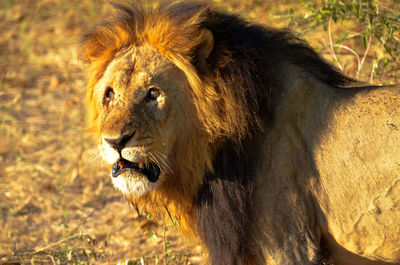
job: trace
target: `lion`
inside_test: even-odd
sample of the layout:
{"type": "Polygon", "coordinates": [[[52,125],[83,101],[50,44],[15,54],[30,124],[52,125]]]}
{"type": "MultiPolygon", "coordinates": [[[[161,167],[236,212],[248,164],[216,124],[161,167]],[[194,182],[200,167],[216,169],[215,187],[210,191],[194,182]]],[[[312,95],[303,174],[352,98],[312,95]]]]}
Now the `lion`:
{"type": "Polygon", "coordinates": [[[267,264],[271,265],[322,264],[329,262],[339,265],[400,264],[400,86],[367,86],[344,75],[322,59],[310,46],[289,31],[270,28],[246,21],[237,15],[225,13],[206,3],[183,1],[114,4],[115,14],[88,32],[83,40],[83,51],[89,62],[87,105],[89,124],[102,156],[110,166],[112,182],[130,202],[161,217],[174,220],[185,237],[199,239],[206,250],[209,264],[217,265],[267,264]]]}

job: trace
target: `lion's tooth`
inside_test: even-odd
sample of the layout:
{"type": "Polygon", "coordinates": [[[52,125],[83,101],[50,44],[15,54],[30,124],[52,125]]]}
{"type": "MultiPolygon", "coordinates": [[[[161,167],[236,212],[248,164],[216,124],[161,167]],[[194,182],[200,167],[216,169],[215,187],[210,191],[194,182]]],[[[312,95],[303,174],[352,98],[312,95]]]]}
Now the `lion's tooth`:
{"type": "Polygon", "coordinates": [[[140,162],[139,164],[139,168],[144,169],[144,163],[140,162]]]}

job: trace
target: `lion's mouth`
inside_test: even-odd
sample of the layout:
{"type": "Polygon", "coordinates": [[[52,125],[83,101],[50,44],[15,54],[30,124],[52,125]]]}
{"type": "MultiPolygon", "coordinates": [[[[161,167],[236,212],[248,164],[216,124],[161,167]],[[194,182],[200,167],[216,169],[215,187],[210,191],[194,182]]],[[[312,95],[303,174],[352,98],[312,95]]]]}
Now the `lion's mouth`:
{"type": "Polygon", "coordinates": [[[142,174],[151,182],[155,182],[158,180],[160,173],[160,169],[158,165],[154,163],[150,163],[146,164],[142,163],[137,163],[129,161],[125,159],[122,158],[116,162],[113,166],[112,171],[112,176],[115,177],[119,176],[122,173],[126,171],[133,170],[138,172],[142,174]]]}

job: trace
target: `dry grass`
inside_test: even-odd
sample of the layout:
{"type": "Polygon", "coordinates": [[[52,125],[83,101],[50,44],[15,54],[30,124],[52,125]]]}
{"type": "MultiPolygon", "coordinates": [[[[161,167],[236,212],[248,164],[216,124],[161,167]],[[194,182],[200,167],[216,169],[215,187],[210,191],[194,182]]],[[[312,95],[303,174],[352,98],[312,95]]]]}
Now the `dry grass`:
{"type": "MultiPolygon", "coordinates": [[[[112,186],[106,170],[100,166],[97,150],[85,132],[85,112],[82,104],[85,90],[84,64],[78,60],[78,47],[80,35],[86,27],[92,24],[95,16],[108,9],[102,0],[41,0],[36,1],[2,0],[0,4],[0,109],[0,264],[168,264],[201,264],[200,248],[194,246],[183,248],[178,239],[174,227],[162,224],[157,226],[137,214],[112,186]]],[[[308,32],[305,24],[301,25],[289,19],[293,15],[288,6],[281,3],[257,4],[263,1],[249,0],[245,1],[231,0],[226,8],[232,10],[239,10],[251,18],[271,25],[290,26],[302,32],[308,32]]],[[[355,54],[335,45],[333,54],[327,32],[320,30],[306,36],[313,45],[329,58],[336,56],[347,74],[356,76],[358,64],[355,54]]],[[[382,48],[372,42],[359,78],[370,80],[373,63],[382,48]]],[[[375,83],[398,83],[399,70],[394,62],[388,70],[372,77],[375,83]]],[[[362,58],[366,48],[355,36],[339,43],[350,48],[362,58]]],[[[346,24],[332,27],[333,42],[340,32],[357,32],[358,25],[346,24]]]]}

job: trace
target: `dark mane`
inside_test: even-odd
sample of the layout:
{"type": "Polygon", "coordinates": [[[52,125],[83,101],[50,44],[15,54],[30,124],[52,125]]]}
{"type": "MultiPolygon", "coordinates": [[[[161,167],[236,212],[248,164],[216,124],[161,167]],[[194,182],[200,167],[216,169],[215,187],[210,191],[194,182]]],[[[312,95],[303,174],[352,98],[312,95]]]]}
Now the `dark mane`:
{"type": "Polygon", "coordinates": [[[273,104],[271,94],[279,88],[280,68],[288,64],[296,65],[320,81],[335,87],[347,87],[357,82],[346,76],[331,64],[327,62],[304,41],[288,30],[281,30],[247,22],[238,16],[214,11],[209,11],[201,26],[211,29],[215,39],[215,48],[209,59],[210,72],[217,72],[225,82],[233,83],[232,87],[244,87],[248,88],[246,100],[251,113],[258,113],[264,116],[266,110],[272,110],[270,106],[259,111],[256,107],[273,104]],[[251,76],[252,80],[246,79],[251,76]]]}
{"type": "Polygon", "coordinates": [[[279,69],[287,64],[295,64],[320,81],[335,87],[345,87],[357,82],[344,75],[318,55],[307,43],[288,31],[269,28],[259,25],[249,23],[235,15],[231,15],[210,11],[201,26],[205,27],[212,31],[215,43],[214,50],[210,56],[208,61],[211,73],[216,73],[217,79],[224,83],[228,82],[231,88],[246,88],[246,102],[249,112],[257,115],[251,119],[251,135],[242,140],[240,145],[228,140],[222,144],[214,159],[214,173],[206,175],[202,188],[197,195],[197,220],[201,238],[205,243],[208,249],[211,264],[239,265],[243,264],[260,264],[264,263],[261,252],[253,242],[249,229],[252,216],[251,212],[254,181],[252,169],[254,169],[253,161],[257,161],[257,147],[252,145],[252,139],[259,129],[259,120],[264,122],[273,116],[273,93],[279,93],[280,77],[279,69]]]}
{"type": "Polygon", "coordinates": [[[219,48],[224,48],[230,50],[233,58],[236,58],[235,63],[242,61],[246,62],[255,60],[255,62],[262,63],[253,65],[253,67],[257,68],[261,67],[264,74],[269,72],[274,73],[274,69],[283,61],[297,65],[319,80],[333,86],[340,87],[347,86],[356,81],[341,73],[339,70],[323,59],[305,41],[296,36],[293,32],[286,30],[271,28],[261,25],[250,23],[235,15],[209,11],[207,18],[202,25],[212,31],[215,39],[216,48],[214,52],[210,57],[210,62],[214,67],[217,63],[213,55],[219,55],[219,48]]]}
{"type": "Polygon", "coordinates": [[[234,143],[227,143],[219,150],[213,163],[215,172],[206,174],[203,186],[199,191],[196,197],[196,219],[201,238],[208,250],[210,264],[238,265],[253,264],[262,264],[263,260],[259,247],[254,242],[249,230],[252,220],[252,214],[250,210],[253,206],[252,197],[255,162],[257,160],[258,152],[249,152],[245,150],[256,150],[256,148],[250,139],[246,139],[243,144],[246,145],[246,149],[241,147],[234,143]]]}

